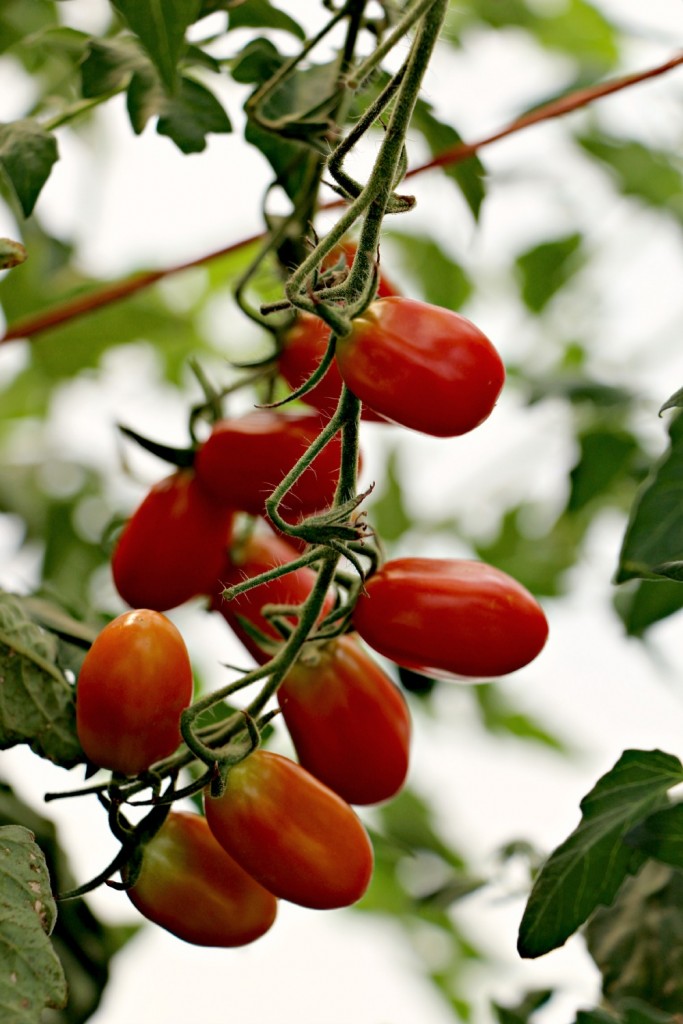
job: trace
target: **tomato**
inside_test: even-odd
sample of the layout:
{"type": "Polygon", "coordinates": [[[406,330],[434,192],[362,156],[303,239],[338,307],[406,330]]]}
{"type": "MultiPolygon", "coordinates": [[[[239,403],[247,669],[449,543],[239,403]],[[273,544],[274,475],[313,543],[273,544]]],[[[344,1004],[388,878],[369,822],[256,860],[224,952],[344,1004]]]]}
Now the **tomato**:
{"type": "Polygon", "coordinates": [[[78,677],[76,708],[78,738],[85,753],[95,765],[126,774],[136,774],[175,751],[181,740],[179,721],[181,713],[191,702],[193,685],[189,656],[181,635],[173,623],[157,611],[144,609],[126,612],[111,621],[99,634],[84,658],[78,677]]]}
{"type": "MultiPolygon", "coordinates": [[[[293,324],[283,335],[283,347],[279,358],[278,367],[280,374],[294,391],[311,376],[321,360],[326,350],[331,329],[318,317],[308,313],[300,313],[293,324]]],[[[333,415],[338,403],[342,386],[342,381],[337,365],[333,362],[322,380],[302,397],[302,401],[329,416],[333,415]]],[[[361,415],[364,420],[386,422],[385,418],[379,415],[367,407],[363,405],[361,415]]]]}
{"type": "Polygon", "coordinates": [[[399,297],[389,297],[376,300],[360,317],[353,321],[351,333],[337,342],[336,361],[341,376],[351,391],[377,413],[398,424],[435,436],[456,436],[474,429],[490,415],[504,383],[505,371],[500,357],[487,337],[469,321],[455,312],[415,300],[399,297]]]}
{"type": "Polygon", "coordinates": [[[226,790],[220,798],[205,800],[205,812],[209,827],[220,844],[251,875],[276,896],[310,908],[329,909],[350,905],[362,897],[370,881],[373,865],[372,846],[363,825],[347,803],[293,761],[278,754],[260,749],[229,770],[226,790]]]}
{"type": "Polygon", "coordinates": [[[410,716],[404,699],[390,678],[363,649],[355,636],[345,635],[303,653],[287,674],[278,691],[278,701],[300,763],[304,768],[351,804],[372,804],[389,799],[402,788],[408,771],[410,736],[410,716]]]}
{"type": "Polygon", "coordinates": [[[437,677],[486,677],[503,675],[525,666],[539,654],[547,640],[548,626],[542,608],[522,585],[502,571],[481,562],[454,559],[402,558],[388,562],[368,579],[353,613],[353,624],[362,638],[375,650],[402,666],[437,677]]]}
{"type": "MultiPolygon", "coordinates": [[[[272,655],[264,650],[251,638],[237,620],[241,617],[270,637],[281,641],[282,635],[261,613],[260,609],[266,604],[285,605],[302,605],[315,585],[316,573],[312,568],[303,567],[274,580],[251,589],[228,602],[217,593],[211,606],[220,612],[246,648],[259,664],[265,664],[272,655]]],[[[225,563],[221,575],[222,588],[231,586],[258,575],[274,567],[287,564],[298,557],[298,553],[287,541],[267,529],[254,531],[241,546],[236,546],[225,563]]],[[[326,600],[322,614],[327,614],[333,607],[334,600],[331,593],[326,600]]],[[[291,618],[292,625],[297,619],[291,618]]]]}
{"type": "MultiPolygon", "coordinates": [[[[318,414],[288,414],[262,409],[234,419],[221,421],[215,425],[210,436],[197,452],[195,467],[198,478],[209,493],[224,505],[256,515],[265,513],[265,501],[320,433],[326,421],[318,414]]],[[[294,518],[329,507],[333,500],[340,469],[341,441],[338,434],[321,452],[287,495],[281,506],[284,517],[294,518]]]]}
{"type": "Polygon", "coordinates": [[[214,593],[232,531],[233,514],[204,491],[192,471],[181,470],[155,484],[125,526],[112,556],[112,570],[115,586],[121,597],[133,607],[142,607],[162,611],[175,607],[199,594],[214,593]]]}
{"type": "Polygon", "coordinates": [[[245,945],[261,937],[273,925],[277,910],[277,900],[231,858],[213,836],[204,818],[197,814],[172,811],[159,831],[144,848],[142,868],[135,885],[126,891],[134,905],[146,918],[185,941],[201,946],[232,947],[245,945]]]}

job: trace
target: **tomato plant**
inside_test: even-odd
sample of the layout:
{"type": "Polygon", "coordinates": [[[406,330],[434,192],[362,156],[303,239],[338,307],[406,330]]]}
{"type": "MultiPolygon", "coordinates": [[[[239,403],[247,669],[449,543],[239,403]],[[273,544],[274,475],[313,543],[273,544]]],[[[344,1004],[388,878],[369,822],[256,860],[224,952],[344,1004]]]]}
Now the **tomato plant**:
{"type": "Polygon", "coordinates": [[[191,470],[180,470],[153,486],[124,528],[112,556],[112,572],[115,585],[121,597],[134,608],[147,608],[164,611],[177,606],[199,594],[214,593],[232,531],[233,512],[215,501],[203,488],[191,470]]]}
{"type": "Polygon", "coordinates": [[[180,742],[179,718],[192,699],[193,682],[189,656],[181,635],[173,623],[157,611],[144,609],[126,612],[114,619],[100,632],[84,658],[78,677],[76,708],[78,737],[85,753],[95,765],[125,774],[136,774],[175,751],[180,742]]]}
{"type": "Polygon", "coordinates": [[[400,665],[429,675],[478,678],[503,675],[525,666],[541,652],[547,638],[548,626],[542,608],[523,586],[504,572],[484,563],[465,560],[408,557],[390,561],[369,578],[355,608],[353,623],[359,634],[372,648],[400,665]]]}
{"type": "MultiPolygon", "coordinates": [[[[212,497],[228,506],[256,515],[264,514],[265,501],[320,433],[325,421],[318,413],[284,413],[261,409],[236,418],[221,421],[215,425],[209,437],[197,452],[195,467],[198,478],[212,497]]],[[[284,515],[289,519],[326,508],[333,500],[340,469],[340,441],[337,436],[320,452],[287,495],[281,506],[284,515]]]]}
{"type": "Polygon", "coordinates": [[[404,784],[409,765],[410,717],[404,698],[389,677],[361,646],[356,636],[344,635],[325,644],[306,649],[287,674],[278,691],[278,701],[301,765],[351,804],[371,804],[387,800],[396,794],[404,784]]]}
{"type": "Polygon", "coordinates": [[[276,898],[239,866],[215,839],[205,819],[198,814],[172,811],[159,831],[144,847],[142,867],[134,886],[126,890],[131,901],[146,918],[185,941],[202,946],[232,947],[245,945],[261,937],[273,925],[277,910],[276,898]]]}
{"type": "MultiPolygon", "coordinates": [[[[246,631],[239,620],[243,618],[262,633],[274,640],[282,640],[282,635],[260,611],[266,604],[300,606],[308,597],[315,583],[316,575],[313,569],[303,567],[247,591],[228,601],[216,593],[211,606],[219,611],[256,661],[264,665],[272,655],[260,646],[246,631]]],[[[220,577],[223,587],[229,587],[281,565],[285,565],[298,557],[298,552],[283,538],[266,528],[256,530],[241,544],[234,546],[224,564],[220,577]]],[[[332,608],[334,601],[331,593],[325,602],[321,615],[327,614],[332,608]]],[[[297,621],[290,618],[293,625],[297,621]]]]}
{"type": "Polygon", "coordinates": [[[206,819],[216,839],[243,868],[276,896],[313,909],[331,909],[352,904],[362,897],[369,883],[373,865],[372,847],[364,827],[349,805],[296,763],[276,753],[259,749],[229,771],[225,792],[218,798],[205,800],[206,819]]]}
{"type": "Polygon", "coordinates": [[[353,393],[377,413],[398,424],[435,436],[456,436],[474,429],[490,415],[504,383],[505,371],[499,355],[487,337],[469,321],[455,312],[412,299],[394,296],[377,300],[360,316],[353,321],[351,333],[336,342],[336,362],[342,378],[353,393]]]}

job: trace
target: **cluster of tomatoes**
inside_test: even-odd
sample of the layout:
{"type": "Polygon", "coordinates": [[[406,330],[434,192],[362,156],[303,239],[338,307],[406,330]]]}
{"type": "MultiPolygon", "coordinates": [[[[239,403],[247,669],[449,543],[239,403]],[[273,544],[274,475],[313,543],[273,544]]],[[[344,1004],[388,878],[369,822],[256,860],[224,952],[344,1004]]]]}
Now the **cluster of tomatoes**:
{"type": "MultiPolygon", "coordinates": [[[[362,642],[395,663],[428,675],[477,679],[511,672],[533,660],[545,643],[548,626],[540,606],[520,584],[493,567],[475,561],[404,558],[387,562],[370,574],[341,632],[307,642],[277,689],[277,701],[298,761],[258,747],[229,768],[220,795],[204,797],[204,816],[172,810],[144,848],[140,872],[127,892],[142,914],[189,942],[230,947],[255,940],[272,925],[278,898],[321,910],[350,905],[362,897],[372,875],[372,845],[352,805],[372,805],[392,798],[404,784],[409,767],[410,717],[402,694],[362,642]]],[[[268,523],[265,501],[317,437],[337,406],[343,383],[362,401],[364,418],[390,421],[437,436],[456,436],[474,428],[491,413],[505,374],[498,353],[476,326],[454,313],[396,295],[382,278],[377,298],[337,344],[335,361],[321,381],[304,396],[310,412],[262,410],[218,422],[196,452],[192,467],[179,469],[153,487],[125,526],[112,557],[113,579],[120,595],[133,608],[105,626],[86,655],[77,683],[77,727],[83,750],[93,763],[125,777],[136,776],[174,754],[181,744],[180,718],[192,699],[192,673],[184,640],[164,612],[203,594],[261,666],[269,662],[284,636],[264,607],[291,609],[290,623],[313,590],[316,570],[300,562],[301,550],[268,523]],[[223,589],[299,560],[297,567],[224,601],[223,589]],[[235,529],[247,516],[251,529],[235,529]]],[[[334,501],[340,470],[340,442],[337,436],[322,449],[287,494],[281,514],[292,523],[325,511],[334,501]]],[[[285,337],[278,370],[294,390],[310,377],[326,350],[329,332],[320,319],[301,313],[285,337]]],[[[332,611],[338,598],[331,589],[320,612],[320,622],[332,611]]]]}

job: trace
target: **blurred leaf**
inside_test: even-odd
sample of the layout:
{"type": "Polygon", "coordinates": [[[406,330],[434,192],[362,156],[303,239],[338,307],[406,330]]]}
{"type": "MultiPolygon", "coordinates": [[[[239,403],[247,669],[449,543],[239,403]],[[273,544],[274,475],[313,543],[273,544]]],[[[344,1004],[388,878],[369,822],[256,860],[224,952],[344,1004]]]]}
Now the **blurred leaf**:
{"type": "Polygon", "coordinates": [[[651,857],[678,868],[683,868],[683,804],[678,803],[652,814],[638,824],[627,836],[627,842],[648,854],[651,857]]]}
{"type": "Polygon", "coordinates": [[[677,412],[669,423],[670,448],[655,465],[632,507],[621,550],[615,581],[620,583],[635,577],[652,578],[653,568],[663,563],[683,559],[683,504],[681,500],[681,481],[683,477],[683,414],[677,412]]]}
{"type": "Polygon", "coordinates": [[[496,537],[491,541],[475,543],[475,549],[478,557],[510,574],[535,594],[555,597],[562,592],[564,573],[575,564],[579,545],[584,535],[585,527],[576,517],[562,516],[552,527],[541,533],[526,526],[526,522],[533,513],[533,507],[521,505],[506,511],[496,537]]]}
{"type": "MultiPolygon", "coordinates": [[[[444,174],[455,182],[463,196],[474,218],[478,220],[485,194],[485,168],[478,156],[474,155],[465,160],[446,165],[441,168],[444,174]]],[[[462,138],[454,128],[436,118],[429,103],[422,99],[418,99],[413,116],[412,125],[421,132],[433,157],[439,156],[462,142],[462,138]]]]}
{"type": "Polygon", "coordinates": [[[232,128],[230,121],[223,107],[211,92],[198,82],[186,77],[182,77],[178,93],[164,103],[157,125],[158,134],[170,137],[184,154],[200,152],[206,148],[206,135],[210,133],[229,133],[232,128]]]}
{"type": "Polygon", "coordinates": [[[141,134],[150,118],[158,115],[162,107],[165,97],[161,84],[151,65],[146,64],[138,67],[132,75],[127,89],[126,104],[131,125],[135,134],[141,134]]]}
{"type": "Polygon", "coordinates": [[[437,833],[432,810],[427,803],[412,790],[405,789],[389,803],[378,808],[378,817],[384,836],[410,851],[418,849],[428,851],[437,855],[446,863],[458,870],[462,870],[465,865],[460,853],[450,848],[437,833]]]}
{"type": "Polygon", "coordinates": [[[309,151],[301,142],[283,138],[262,128],[253,121],[248,120],[245,130],[245,140],[258,149],[269,162],[281,187],[290,199],[295,200],[306,177],[309,151]]]}
{"type": "Polygon", "coordinates": [[[519,255],[515,262],[520,281],[523,301],[532,312],[539,313],[582,265],[581,250],[583,239],[581,234],[576,233],[544,242],[519,255]]]}
{"type": "Polygon", "coordinates": [[[266,127],[270,130],[277,131],[278,135],[301,140],[317,148],[325,145],[331,122],[331,114],[338,101],[339,62],[336,58],[325,63],[310,65],[284,78],[274,92],[268,96],[252,119],[261,127],[266,127]],[[267,124],[262,123],[261,118],[265,118],[267,124]]]}
{"type": "Polygon", "coordinates": [[[632,140],[626,140],[602,133],[578,136],[577,141],[582,148],[610,169],[622,194],[639,198],[649,205],[670,212],[680,221],[683,217],[683,177],[676,158],[672,154],[632,140]]]}
{"type": "Polygon", "coordinates": [[[630,470],[641,451],[639,443],[632,434],[619,428],[612,428],[598,424],[590,429],[582,432],[577,439],[580,447],[579,457],[570,474],[571,487],[567,508],[569,512],[576,513],[594,500],[609,494],[618,480],[623,477],[630,478],[630,470]]]}
{"type": "Polygon", "coordinates": [[[575,831],[550,856],[542,868],[532,889],[520,927],[518,949],[522,958],[538,957],[563,944],[599,905],[611,903],[625,878],[640,868],[645,856],[624,843],[624,838],[635,825],[660,805],[666,791],[683,780],[683,767],[677,757],[657,751],[626,750],[610,771],[600,778],[592,790],[581,802],[582,819],[575,831]]]}
{"type": "Polygon", "coordinates": [[[25,218],[30,215],[58,157],[57,143],[54,135],[44,129],[37,121],[26,119],[0,125],[0,166],[20,204],[25,218]]]}
{"type": "Polygon", "coordinates": [[[679,408],[683,407],[683,388],[676,391],[661,407],[659,411],[660,415],[665,411],[672,408],[679,408]]]}
{"type": "Polygon", "coordinates": [[[97,97],[126,87],[133,73],[142,67],[148,67],[147,59],[133,40],[125,38],[93,39],[89,40],[85,59],[80,63],[81,79],[81,89],[83,97],[88,98],[97,97]]]}
{"type": "Polygon", "coordinates": [[[284,61],[284,58],[270,40],[263,38],[257,38],[249,42],[236,56],[232,62],[232,76],[235,81],[243,84],[260,83],[270,78],[278,69],[284,61]]]}
{"type": "Polygon", "coordinates": [[[390,542],[397,540],[414,525],[405,508],[403,497],[400,474],[398,470],[398,451],[394,448],[387,454],[385,482],[382,491],[373,501],[370,507],[370,517],[374,527],[382,538],[390,542]]]}
{"type": "Polygon", "coordinates": [[[229,12],[229,29],[252,27],[261,29],[270,28],[285,31],[302,41],[306,40],[306,32],[290,15],[275,7],[267,0],[250,0],[229,12]]]}
{"type": "Polygon", "coordinates": [[[201,0],[126,0],[111,0],[113,6],[117,9],[140,40],[156,67],[167,90],[173,92],[177,83],[177,66],[184,49],[185,31],[198,17],[201,0]]]}
{"type": "MultiPolygon", "coordinates": [[[[109,964],[113,956],[138,929],[134,926],[106,926],[95,916],[84,899],[60,902],[56,923],[50,938],[66,975],[68,990],[68,1001],[63,1011],[47,1011],[39,1019],[41,1024],[82,1024],[91,1017],[98,1005],[109,976],[109,964]]],[[[0,782],[0,824],[17,824],[29,829],[45,857],[54,892],[64,892],[75,887],[75,882],[52,822],[34,811],[19,799],[9,787],[0,782]]]]}
{"type": "Polygon", "coordinates": [[[0,656],[3,684],[0,690],[0,748],[4,749],[26,742],[35,753],[66,768],[85,761],[76,735],[74,688],[66,679],[58,663],[58,646],[55,637],[38,627],[24,611],[20,598],[0,592],[0,656]]]}
{"type": "Polygon", "coordinates": [[[554,990],[550,989],[529,991],[515,1007],[506,1007],[496,1003],[492,1003],[492,1008],[496,1015],[499,1024],[528,1024],[536,1010],[547,1004],[554,994],[554,990]]]}
{"type": "Polygon", "coordinates": [[[45,860],[30,831],[18,825],[0,826],[0,889],[3,893],[0,908],[0,946],[3,969],[0,973],[0,1004],[7,1019],[14,1024],[40,1024],[44,1007],[63,1007],[67,999],[66,980],[60,963],[48,938],[54,926],[57,913],[45,860]]]}
{"type": "Polygon", "coordinates": [[[683,1002],[683,873],[653,861],[648,861],[636,877],[627,879],[611,908],[600,910],[592,917],[585,930],[585,937],[589,952],[601,971],[604,996],[619,1014],[619,1021],[630,1024],[658,1024],[669,1019],[661,1013],[679,1013],[683,1002]]]}
{"type": "Polygon", "coordinates": [[[430,237],[407,235],[396,232],[385,232],[386,236],[399,248],[399,256],[401,263],[418,283],[426,301],[442,307],[457,311],[463,306],[472,293],[472,283],[462,268],[430,237]]]}
{"type": "Polygon", "coordinates": [[[615,608],[625,627],[628,635],[640,637],[653,625],[683,608],[683,587],[679,583],[662,578],[658,580],[633,580],[618,589],[614,598],[615,608]]]}
{"type": "MultiPolygon", "coordinates": [[[[633,393],[622,387],[606,384],[600,381],[562,371],[541,378],[530,378],[521,370],[528,388],[527,400],[530,405],[554,396],[564,398],[576,406],[586,405],[601,408],[610,408],[622,406],[630,408],[634,401],[633,393]]],[[[509,376],[520,372],[513,364],[507,367],[509,376]]]]}
{"type": "Polygon", "coordinates": [[[546,730],[542,725],[533,718],[515,709],[503,694],[499,685],[495,683],[487,683],[470,688],[479,711],[484,727],[490,732],[496,734],[508,734],[523,740],[539,743],[559,752],[567,752],[567,746],[562,740],[546,730]]]}

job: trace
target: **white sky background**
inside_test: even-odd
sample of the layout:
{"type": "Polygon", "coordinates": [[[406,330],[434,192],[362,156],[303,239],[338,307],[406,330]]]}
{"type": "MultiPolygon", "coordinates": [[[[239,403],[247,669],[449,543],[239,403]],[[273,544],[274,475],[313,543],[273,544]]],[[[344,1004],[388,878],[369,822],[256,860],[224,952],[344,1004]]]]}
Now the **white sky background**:
{"type": "MultiPolygon", "coordinates": [[[[504,692],[576,747],[572,762],[528,745],[482,733],[463,690],[443,685],[438,698],[439,724],[417,715],[411,782],[442,811],[444,829],[482,870],[495,870],[494,852],[503,842],[522,837],[550,850],[577,824],[579,800],[627,746],[683,753],[683,690],[680,667],[681,616],[654,629],[649,649],[625,638],[607,603],[623,525],[615,516],[597,522],[567,600],[546,603],[552,639],[537,662],[506,680],[504,692]]],[[[552,232],[579,229],[607,252],[591,283],[596,305],[580,309],[568,298],[556,315],[578,318],[579,329],[596,319],[594,366],[644,392],[643,420],[657,449],[665,445],[665,430],[655,410],[681,382],[681,243],[668,224],[619,200],[605,206],[608,191],[599,173],[572,164],[557,146],[561,128],[547,123],[498,144],[482,154],[495,183],[477,231],[453,189],[435,173],[411,181],[419,206],[400,227],[430,234],[481,272],[485,289],[468,313],[511,359],[537,351],[528,321],[523,322],[499,275],[511,255],[552,232]]],[[[180,1023],[313,1024],[453,1024],[453,1016],[421,976],[419,960],[395,927],[349,912],[317,913],[283,904],[277,924],[265,938],[241,951],[197,950],[150,926],[114,960],[112,980],[94,1024],[180,1023]]],[[[61,156],[38,207],[48,226],[81,239],[83,264],[103,275],[190,259],[261,229],[258,201],[269,176],[258,155],[235,136],[212,138],[205,154],[186,158],[149,126],[141,138],[133,138],[119,97],[97,117],[98,167],[79,139],[60,132],[61,156]]],[[[490,420],[472,435],[447,442],[365,424],[366,479],[380,479],[385,450],[400,439],[402,464],[412,475],[415,503],[436,519],[455,512],[484,527],[504,494],[543,500],[551,513],[563,491],[573,452],[563,410],[550,404],[528,410],[506,393],[490,420]]],[[[558,984],[565,992],[540,1018],[544,1024],[566,1024],[577,1007],[594,1005],[599,983],[579,939],[535,963],[520,963],[515,952],[516,930],[524,903],[513,869],[496,886],[460,904],[457,919],[497,960],[477,972],[480,1009],[477,1024],[488,1024],[487,999],[512,1002],[523,990],[558,984]]],[[[52,430],[66,450],[111,465],[113,486],[138,501],[141,491],[122,480],[112,426],[118,419],[173,442],[186,412],[177,396],[162,392],[157,408],[148,407],[154,366],[144,359],[133,376],[127,355],[107,358],[105,374],[66,387],[54,410],[52,430]]],[[[548,63],[532,63],[524,40],[490,33],[440,55],[426,77],[427,96],[438,105],[453,97],[455,122],[465,138],[477,137],[504,123],[527,103],[564,83],[547,79],[548,63]]],[[[683,70],[600,103],[600,115],[655,141],[680,140],[683,70]]],[[[683,34],[683,8],[678,0],[603,0],[601,6],[624,24],[642,27],[642,42],[634,44],[629,71],[655,64],[673,54],[683,34]]],[[[103,816],[86,800],[51,805],[81,882],[99,871],[114,851],[103,816]]],[[[220,681],[218,662],[231,659],[224,630],[192,606],[174,613],[203,672],[220,681]]],[[[67,776],[22,750],[2,754],[3,768],[31,802],[48,789],[65,788],[67,776]]],[[[123,895],[100,889],[91,901],[111,921],[138,917],[123,895]]],[[[72,24],[98,29],[96,0],[72,0],[62,8],[72,24]]],[[[0,120],[10,120],[24,109],[18,91],[1,89],[0,120]]],[[[22,361],[20,345],[0,349],[0,376],[22,361]]],[[[0,582],[19,587],[30,565],[10,564],[0,582]]],[[[239,104],[228,90],[224,102],[239,129],[239,104]]],[[[165,285],[181,300],[190,275],[165,285]]],[[[139,463],[150,482],[160,475],[157,462],[139,463]]],[[[0,234],[15,234],[13,225],[0,210],[0,234]]],[[[423,553],[450,554],[430,541],[423,553]]],[[[432,936],[425,933],[425,951],[434,955],[432,936]]]]}

